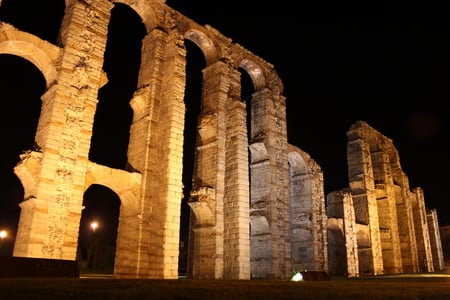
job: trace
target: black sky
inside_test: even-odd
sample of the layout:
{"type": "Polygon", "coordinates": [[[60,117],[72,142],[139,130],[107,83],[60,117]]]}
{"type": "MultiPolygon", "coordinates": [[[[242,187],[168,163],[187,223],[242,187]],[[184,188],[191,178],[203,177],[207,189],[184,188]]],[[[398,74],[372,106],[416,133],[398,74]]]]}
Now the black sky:
{"type": "MultiPolygon", "coordinates": [[[[309,153],[321,166],[325,176],[325,189],[327,193],[347,186],[346,149],[346,132],[357,120],[363,120],[386,136],[392,139],[399,152],[402,167],[409,179],[411,188],[419,186],[423,188],[427,207],[437,209],[440,225],[450,225],[449,195],[447,191],[447,172],[450,168],[448,155],[449,113],[444,107],[450,98],[450,50],[448,32],[437,25],[405,23],[345,23],[331,22],[339,18],[319,18],[335,13],[341,20],[350,15],[350,11],[329,6],[312,8],[293,1],[276,1],[277,5],[230,0],[224,5],[213,1],[169,0],[167,4],[202,25],[209,24],[237,43],[274,65],[284,85],[283,95],[287,98],[288,139],[290,143],[309,153]]],[[[0,170],[0,228],[18,215],[17,180],[12,174],[12,168],[18,160],[18,155],[32,146],[34,133],[29,129],[35,126],[39,113],[40,100],[26,102],[32,89],[37,100],[44,91],[44,83],[40,73],[24,60],[0,55],[0,91],[10,91],[1,93],[0,132],[2,138],[0,170]]],[[[65,1],[33,1],[3,0],[0,10],[0,20],[14,23],[18,28],[31,32],[54,43],[65,1]],[[57,14],[50,18],[49,11],[57,14]],[[25,2],[29,9],[23,10],[25,2]]],[[[99,124],[95,144],[97,161],[111,161],[106,128],[109,124],[99,124]]],[[[126,139],[127,132],[116,132],[114,139],[126,139]]],[[[130,119],[130,110],[126,108],[122,112],[130,119]]],[[[123,91],[125,98],[133,91],[123,91]]]]}

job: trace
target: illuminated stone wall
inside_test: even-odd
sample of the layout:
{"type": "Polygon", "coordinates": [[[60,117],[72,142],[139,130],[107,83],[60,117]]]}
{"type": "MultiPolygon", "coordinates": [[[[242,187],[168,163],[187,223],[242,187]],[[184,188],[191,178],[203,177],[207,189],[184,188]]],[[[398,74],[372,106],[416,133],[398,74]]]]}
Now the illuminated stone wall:
{"type": "Polygon", "coordinates": [[[282,83],[271,64],[235,43],[210,26],[201,26],[165,5],[163,1],[67,1],[62,21],[57,45],[16,29],[12,24],[0,23],[0,53],[13,54],[27,59],[41,71],[47,83],[36,135],[36,147],[24,153],[15,170],[25,190],[13,256],[75,260],[85,191],[93,184],[109,187],[121,200],[115,259],[114,276],[118,278],[177,278],[180,231],[180,211],[183,189],[182,185],[186,73],[186,40],[194,43],[202,52],[206,65],[203,70],[201,109],[198,119],[195,157],[190,158],[195,164],[189,203],[191,210],[189,236],[188,277],[217,279],[288,278],[292,275],[292,264],[326,272],[327,262],[322,250],[326,247],[323,184],[317,166],[311,169],[305,168],[303,176],[311,176],[307,193],[297,188],[289,192],[290,173],[289,168],[285,101],[282,83]],[[127,155],[128,170],[116,169],[89,161],[89,154],[99,90],[108,83],[108,75],[103,69],[111,15],[118,2],[131,10],[142,20],[146,33],[142,40],[141,57],[136,88],[129,102],[133,112],[127,155]],[[290,218],[298,218],[290,209],[291,203],[308,203],[308,197],[314,198],[314,205],[308,208],[307,214],[313,221],[300,239],[295,239],[296,253],[302,249],[305,260],[291,256],[291,233],[290,218]],[[254,85],[250,101],[241,99],[241,72],[246,72],[254,85]],[[298,195],[302,196],[300,200],[290,200],[298,195]],[[299,245],[304,240],[308,245],[299,245]]]}
{"type": "Polygon", "coordinates": [[[423,193],[420,188],[410,190],[407,178],[401,167],[398,153],[391,140],[374,129],[364,122],[360,121],[354,124],[347,133],[348,139],[347,155],[349,178],[349,188],[342,191],[351,194],[353,205],[349,205],[340,193],[332,193],[327,196],[328,205],[327,210],[329,233],[329,252],[338,255],[330,256],[330,274],[341,274],[346,271],[350,276],[355,269],[354,260],[358,262],[359,274],[368,274],[373,275],[424,272],[432,272],[443,269],[444,264],[441,243],[437,226],[437,215],[427,212],[423,193]],[[342,246],[344,242],[350,244],[348,240],[356,235],[357,241],[357,253],[351,254],[356,248],[347,247],[344,252],[342,246]],[[350,215],[346,217],[343,213],[349,210],[354,210],[356,225],[345,228],[344,223],[351,221],[350,215]],[[339,266],[338,261],[347,261],[347,266],[339,266]],[[335,218],[344,220],[341,225],[335,218]]]}
{"type": "Polygon", "coordinates": [[[414,230],[416,237],[416,242],[418,250],[418,258],[419,268],[420,272],[433,272],[434,270],[429,231],[427,213],[425,205],[423,192],[421,188],[416,188],[412,190],[411,198],[413,210],[414,226],[414,230]]]}
{"type": "Polygon", "coordinates": [[[441,235],[437,215],[437,211],[434,209],[427,209],[427,222],[430,239],[431,249],[432,253],[431,254],[433,266],[433,271],[439,271],[445,269],[445,258],[444,254],[443,243],[441,239],[441,235]]]}
{"type": "Polygon", "coordinates": [[[327,218],[325,205],[323,173],[319,165],[305,152],[298,148],[290,145],[288,149],[289,173],[290,175],[289,186],[290,234],[291,242],[290,244],[292,269],[298,271],[317,271],[328,272],[328,268],[329,262],[327,248],[327,218]]]}
{"type": "Polygon", "coordinates": [[[367,232],[366,226],[356,225],[355,218],[355,212],[351,195],[348,191],[336,191],[328,194],[326,200],[327,229],[328,245],[329,274],[332,276],[355,277],[359,277],[359,269],[358,246],[364,247],[363,236],[362,232],[367,232]]]}

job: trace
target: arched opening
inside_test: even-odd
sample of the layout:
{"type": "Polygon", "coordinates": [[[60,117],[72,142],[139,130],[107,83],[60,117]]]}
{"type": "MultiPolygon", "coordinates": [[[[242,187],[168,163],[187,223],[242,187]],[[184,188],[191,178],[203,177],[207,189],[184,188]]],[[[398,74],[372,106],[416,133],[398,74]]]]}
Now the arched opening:
{"type": "Polygon", "coordinates": [[[187,263],[189,232],[189,225],[191,214],[190,208],[188,204],[192,187],[193,174],[196,151],[195,150],[197,134],[198,117],[200,112],[200,104],[202,96],[202,85],[203,77],[202,70],[206,65],[204,55],[198,46],[193,42],[185,38],[186,56],[186,77],[185,96],[184,100],[186,108],[184,132],[183,159],[183,172],[182,176],[183,184],[183,197],[181,207],[180,235],[179,273],[181,277],[187,273],[187,263]]]}
{"type": "Polygon", "coordinates": [[[89,159],[94,162],[110,167],[125,170],[127,166],[127,155],[130,127],[132,119],[132,110],[129,104],[137,85],[138,72],[140,67],[142,39],[146,33],[145,28],[139,16],[128,6],[117,3],[111,12],[111,18],[108,29],[108,36],[105,53],[103,69],[107,73],[108,83],[99,90],[99,101],[95,115],[89,159]]]}
{"type": "Polygon", "coordinates": [[[20,213],[19,203],[24,200],[24,190],[22,184],[14,172],[14,168],[20,160],[20,153],[34,148],[34,140],[42,102],[40,98],[45,91],[45,80],[41,73],[35,66],[25,59],[14,55],[2,54],[0,58],[0,89],[2,93],[2,99],[0,113],[0,135],[4,142],[0,148],[0,230],[5,230],[9,233],[3,240],[0,255],[12,256],[20,213]]]}
{"type": "Polygon", "coordinates": [[[77,258],[79,265],[80,274],[86,274],[92,273],[99,274],[112,274],[114,269],[114,263],[120,206],[120,199],[113,191],[104,186],[94,184],[89,187],[84,194],[83,203],[84,209],[82,212],[78,241],[77,258]]]}

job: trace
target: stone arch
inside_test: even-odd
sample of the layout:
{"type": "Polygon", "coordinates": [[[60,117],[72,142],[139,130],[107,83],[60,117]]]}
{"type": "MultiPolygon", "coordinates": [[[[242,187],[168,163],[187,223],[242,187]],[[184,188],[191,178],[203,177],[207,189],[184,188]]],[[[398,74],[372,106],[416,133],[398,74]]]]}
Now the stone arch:
{"type": "Polygon", "coordinates": [[[140,17],[146,28],[146,31],[149,32],[158,25],[161,21],[162,16],[161,12],[156,11],[161,9],[157,3],[152,3],[152,5],[149,5],[148,1],[121,0],[114,0],[113,3],[120,3],[128,6],[136,12],[140,17]]]}
{"type": "Polygon", "coordinates": [[[135,256],[135,252],[129,245],[131,240],[135,240],[140,241],[139,237],[139,224],[143,218],[142,211],[139,203],[141,187],[141,174],[137,173],[131,173],[126,171],[114,169],[93,163],[89,163],[86,179],[86,189],[93,184],[98,184],[107,187],[117,194],[121,202],[120,207],[119,221],[116,244],[116,249],[114,273],[119,275],[129,267],[129,257],[135,256]]]}
{"type": "MultiPolygon", "coordinates": [[[[198,115],[195,157],[192,186],[188,203],[191,209],[188,263],[188,277],[199,278],[249,278],[248,257],[239,257],[242,252],[248,250],[248,246],[241,243],[245,239],[244,235],[248,236],[248,230],[243,230],[243,225],[236,214],[230,213],[238,207],[231,202],[244,201],[244,197],[237,195],[233,201],[228,194],[224,177],[237,175],[226,175],[230,172],[234,172],[225,162],[229,132],[225,128],[231,125],[227,105],[234,106],[235,99],[229,99],[230,85],[234,72],[227,63],[219,59],[220,53],[218,46],[223,42],[219,40],[215,31],[208,27],[202,28],[191,22],[186,22],[185,27],[181,28],[181,32],[186,40],[193,42],[201,51],[205,59],[205,66],[202,70],[202,89],[200,110],[198,115]],[[226,213],[231,216],[226,219],[226,213]]],[[[237,111],[236,115],[240,121],[242,111],[237,111]]],[[[242,151],[243,148],[231,151],[242,151]]],[[[229,148],[237,148],[236,144],[229,148]]],[[[222,43],[221,48],[227,47],[222,43]]],[[[241,185],[237,180],[236,186],[241,185]]]]}
{"type": "Polygon", "coordinates": [[[244,59],[240,62],[239,66],[243,68],[248,74],[252,80],[252,81],[254,85],[255,91],[259,91],[267,87],[266,82],[266,81],[263,70],[261,68],[258,64],[249,59],[244,59]]]}
{"type": "MultiPolygon", "coordinates": [[[[29,36],[38,49],[46,49],[34,58],[18,43],[22,55],[35,60],[46,79],[48,89],[44,96],[45,114],[41,114],[37,138],[42,152],[33,153],[23,164],[37,163],[36,172],[24,172],[25,181],[30,182],[27,195],[37,194],[36,198],[23,201],[22,210],[24,217],[15,254],[22,256],[67,259],[75,258],[74,233],[79,226],[83,192],[93,184],[99,184],[109,188],[120,197],[121,205],[114,276],[118,278],[176,278],[179,246],[179,215],[182,190],[182,153],[185,105],[184,100],[186,51],[182,38],[194,42],[205,56],[206,66],[203,70],[202,108],[198,131],[201,140],[197,143],[191,205],[196,208],[198,222],[191,232],[198,231],[191,262],[193,278],[236,279],[266,278],[285,278],[291,275],[290,261],[289,224],[277,225],[276,220],[289,219],[287,140],[285,113],[285,98],[281,95],[283,87],[272,65],[236,44],[209,25],[201,26],[158,1],[100,1],[74,1],[68,6],[59,32],[64,45],[60,48],[29,36]],[[139,15],[146,29],[141,48],[142,55],[136,88],[130,102],[134,113],[127,152],[128,166],[127,171],[114,169],[89,161],[92,125],[98,101],[98,91],[105,83],[102,67],[110,17],[115,2],[127,5],[139,15]],[[263,267],[252,276],[250,263],[250,214],[259,215],[258,232],[268,237],[261,245],[261,249],[272,249],[262,253],[263,267]],[[251,101],[252,127],[250,142],[247,134],[246,105],[240,98],[241,85],[238,67],[246,71],[255,86],[251,101]],[[250,164],[249,147],[258,150],[257,160],[250,164]],[[265,208],[250,212],[249,198],[265,208]],[[49,212],[44,216],[34,214],[35,210],[49,212]],[[262,186],[267,187],[262,195],[257,189],[262,186]],[[259,157],[259,148],[267,152],[259,157]],[[254,170],[249,181],[249,167],[254,170]]],[[[2,24],[0,40],[12,40],[13,33],[2,24]]]]}
{"type": "MultiPolygon", "coordinates": [[[[236,217],[244,208],[244,201],[248,206],[248,200],[243,193],[245,186],[240,190],[242,205],[238,208],[231,196],[226,193],[222,179],[226,177],[228,172],[235,172],[234,166],[240,169],[244,167],[248,168],[249,164],[244,164],[244,160],[239,160],[232,168],[224,169],[215,163],[220,163],[225,157],[221,151],[229,151],[230,147],[226,146],[228,135],[239,135],[236,141],[243,138],[247,141],[247,121],[243,113],[246,106],[240,97],[241,84],[238,71],[239,66],[250,75],[255,90],[251,106],[256,115],[263,114],[257,102],[262,101],[270,102],[272,96],[278,101],[278,95],[273,96],[272,92],[276,94],[280,89],[267,86],[265,76],[274,71],[265,62],[248,52],[238,45],[233,45],[230,40],[224,38],[214,29],[209,26],[201,27],[187,20],[182,20],[178,22],[183,25],[180,29],[186,39],[191,40],[201,49],[206,61],[206,66],[203,72],[203,83],[202,108],[198,124],[197,155],[190,204],[191,208],[200,210],[195,215],[199,215],[200,211],[206,215],[204,208],[210,208],[216,217],[215,221],[216,227],[220,229],[216,234],[214,227],[202,231],[211,230],[208,234],[204,232],[200,235],[200,222],[193,226],[195,235],[201,236],[215,236],[229,221],[232,226],[240,225],[236,231],[240,231],[239,235],[233,234],[233,238],[245,239],[249,232],[244,233],[243,220],[230,220],[223,217],[221,210],[236,210],[236,217]],[[215,199],[206,206],[198,203],[198,199],[215,199]],[[198,197],[206,189],[216,197],[198,197]],[[238,129],[227,132],[220,131],[228,125],[238,129]],[[231,115],[236,115],[239,124],[232,120],[231,115]],[[230,56],[230,49],[234,52],[230,56]],[[210,175],[217,172],[216,176],[210,175]],[[204,160],[208,157],[213,159],[204,160]]],[[[208,249],[215,254],[202,254],[204,258],[209,255],[218,257],[209,263],[211,269],[207,272],[204,266],[202,271],[191,270],[193,276],[211,276],[206,278],[213,278],[222,275],[210,275],[213,273],[222,274],[221,265],[233,272],[238,268],[230,266],[236,263],[230,253],[237,253],[234,245],[228,251],[226,243],[223,250],[216,247],[223,243],[219,234],[214,245],[203,248],[192,246],[197,249],[208,249]],[[224,253],[229,253],[230,259],[223,259],[224,253]]],[[[239,151],[239,157],[248,156],[248,148],[241,145],[231,151],[239,151]]],[[[190,246],[210,242],[190,240],[190,246]]],[[[250,153],[259,145],[250,146],[250,153]]],[[[255,226],[250,220],[245,226],[255,226]]],[[[273,268],[268,261],[265,268],[273,268]]],[[[261,121],[254,118],[255,124],[261,121]]],[[[200,264],[192,261],[191,265],[200,264]]],[[[264,143],[260,145],[265,148],[264,143]]],[[[284,106],[280,112],[284,111],[284,106]]],[[[280,136],[284,137],[282,132],[280,136]]]]}
{"type": "Polygon", "coordinates": [[[139,199],[141,182],[141,174],[137,173],[132,173],[122,170],[114,169],[90,162],[88,165],[85,189],[94,184],[97,184],[105,186],[109,188],[117,194],[121,200],[122,205],[132,207],[138,207],[137,199],[139,199]]]}
{"type": "Polygon", "coordinates": [[[204,32],[194,28],[185,31],[184,37],[194,43],[200,48],[203,53],[205,58],[206,63],[207,67],[218,60],[218,56],[217,52],[216,47],[211,39],[204,32]]]}
{"type": "Polygon", "coordinates": [[[292,267],[297,270],[321,271],[328,271],[328,252],[320,250],[327,248],[326,223],[326,215],[323,191],[321,188],[323,180],[323,174],[320,168],[317,164],[308,154],[296,147],[290,145],[288,149],[289,175],[290,222],[291,255],[292,267]]]}
{"type": "MultiPolygon", "coordinates": [[[[288,181],[287,138],[284,134],[284,124],[280,121],[279,114],[285,114],[285,107],[284,98],[278,94],[283,90],[276,73],[270,65],[248,52],[236,43],[233,47],[232,65],[242,69],[249,77],[253,85],[253,92],[246,108],[248,119],[246,120],[248,125],[247,132],[249,156],[250,211],[251,229],[250,237],[251,253],[251,270],[252,278],[286,278],[292,275],[290,232],[287,222],[284,227],[277,227],[274,220],[278,218],[289,218],[289,200],[279,206],[276,194],[288,197],[288,181]],[[256,231],[254,224],[262,220],[267,224],[265,234],[261,234],[256,231]],[[272,247],[279,248],[281,255],[276,257],[271,253],[266,252],[262,249],[273,249],[272,247]],[[282,166],[276,171],[277,175],[273,177],[272,171],[282,166]],[[268,110],[274,112],[272,116],[267,115],[268,110]],[[274,178],[284,179],[275,183],[274,178]],[[276,158],[285,157],[280,161],[276,158]],[[276,206],[277,210],[269,209],[276,206]]],[[[236,93],[236,97],[240,100],[240,95],[236,93]]]]}
{"type": "Polygon", "coordinates": [[[56,64],[61,54],[61,49],[31,34],[17,30],[12,26],[8,24],[0,22],[0,54],[11,54],[19,56],[33,63],[42,73],[46,81],[47,88],[56,81],[57,73],[56,64]]]}
{"type": "MultiPolygon", "coordinates": [[[[276,74],[271,65],[244,49],[238,44],[232,44],[232,53],[229,60],[230,65],[233,70],[239,71],[239,91],[231,89],[230,96],[239,100],[245,108],[246,112],[245,136],[248,140],[248,163],[250,192],[249,199],[249,211],[250,256],[251,278],[285,278],[291,276],[291,259],[290,254],[291,246],[288,241],[290,234],[287,226],[277,229],[274,220],[276,214],[284,214],[282,218],[287,216],[287,207],[282,207],[278,211],[267,209],[271,201],[275,201],[274,193],[282,194],[287,192],[287,186],[283,188],[279,183],[272,184],[271,174],[276,150],[272,146],[275,139],[271,131],[275,126],[277,116],[267,117],[266,112],[271,110],[281,113],[285,112],[284,98],[279,95],[282,88],[276,74]],[[263,251],[272,247],[284,248],[279,252],[283,254],[274,258],[272,253],[263,251]],[[283,237],[280,236],[278,230],[284,230],[283,237]],[[247,78],[251,81],[251,86],[242,84],[249,82],[247,78]]],[[[284,151],[287,145],[281,124],[280,124],[277,144],[281,146],[277,151],[284,151]]],[[[284,166],[286,172],[280,177],[287,176],[287,159],[278,164],[284,166]]],[[[287,183],[287,177],[283,183],[287,183]]]]}
{"type": "MultiPolygon", "coordinates": [[[[292,149],[288,154],[288,158],[290,170],[291,177],[295,176],[308,175],[307,160],[311,159],[309,155],[297,148],[298,149],[292,149]]],[[[293,148],[295,147],[290,147],[293,148]]]]}
{"type": "Polygon", "coordinates": [[[8,189],[3,191],[7,195],[6,199],[11,200],[10,204],[1,203],[0,212],[5,205],[11,205],[14,211],[4,209],[1,219],[10,221],[5,225],[9,233],[9,241],[5,247],[9,253],[13,253],[13,246],[15,245],[19,224],[22,202],[36,197],[36,183],[35,176],[39,173],[36,167],[40,162],[42,155],[35,143],[36,128],[42,105],[41,95],[45,92],[47,83],[40,69],[31,61],[23,57],[23,49],[14,49],[18,47],[28,47],[24,41],[19,42],[2,34],[3,24],[11,30],[9,34],[15,30],[12,26],[0,22],[0,56],[1,64],[0,71],[3,75],[2,90],[3,95],[11,95],[11,98],[4,96],[2,102],[3,122],[11,128],[20,127],[20,131],[3,132],[3,138],[5,142],[3,146],[15,150],[4,152],[8,155],[2,156],[2,181],[8,185],[8,189]],[[15,193],[7,192],[14,189],[15,193]],[[22,163],[16,164],[22,159],[22,163]]]}
{"type": "MultiPolygon", "coordinates": [[[[121,201],[117,194],[108,187],[98,184],[93,184],[86,189],[83,198],[83,206],[82,215],[80,221],[77,252],[77,259],[80,273],[96,271],[100,273],[104,273],[109,274],[114,272],[115,255],[118,235],[119,215],[121,207],[121,201]]],[[[122,263],[119,260],[118,264],[122,263]]]]}

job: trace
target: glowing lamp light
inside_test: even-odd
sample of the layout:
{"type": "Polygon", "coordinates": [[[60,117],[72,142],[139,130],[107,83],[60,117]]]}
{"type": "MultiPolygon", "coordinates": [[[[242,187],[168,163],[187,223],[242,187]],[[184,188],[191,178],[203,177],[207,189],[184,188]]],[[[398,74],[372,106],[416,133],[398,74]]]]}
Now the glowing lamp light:
{"type": "Polygon", "coordinates": [[[298,271],[296,271],[293,275],[290,280],[295,282],[302,281],[303,281],[303,277],[301,273],[298,271]]]}
{"type": "Polygon", "coordinates": [[[0,250],[1,250],[3,245],[3,241],[7,236],[8,234],[6,230],[0,230],[0,250]]]}
{"type": "Polygon", "coordinates": [[[95,232],[99,225],[97,225],[99,224],[95,221],[91,223],[91,227],[94,232],[95,232]]]}

